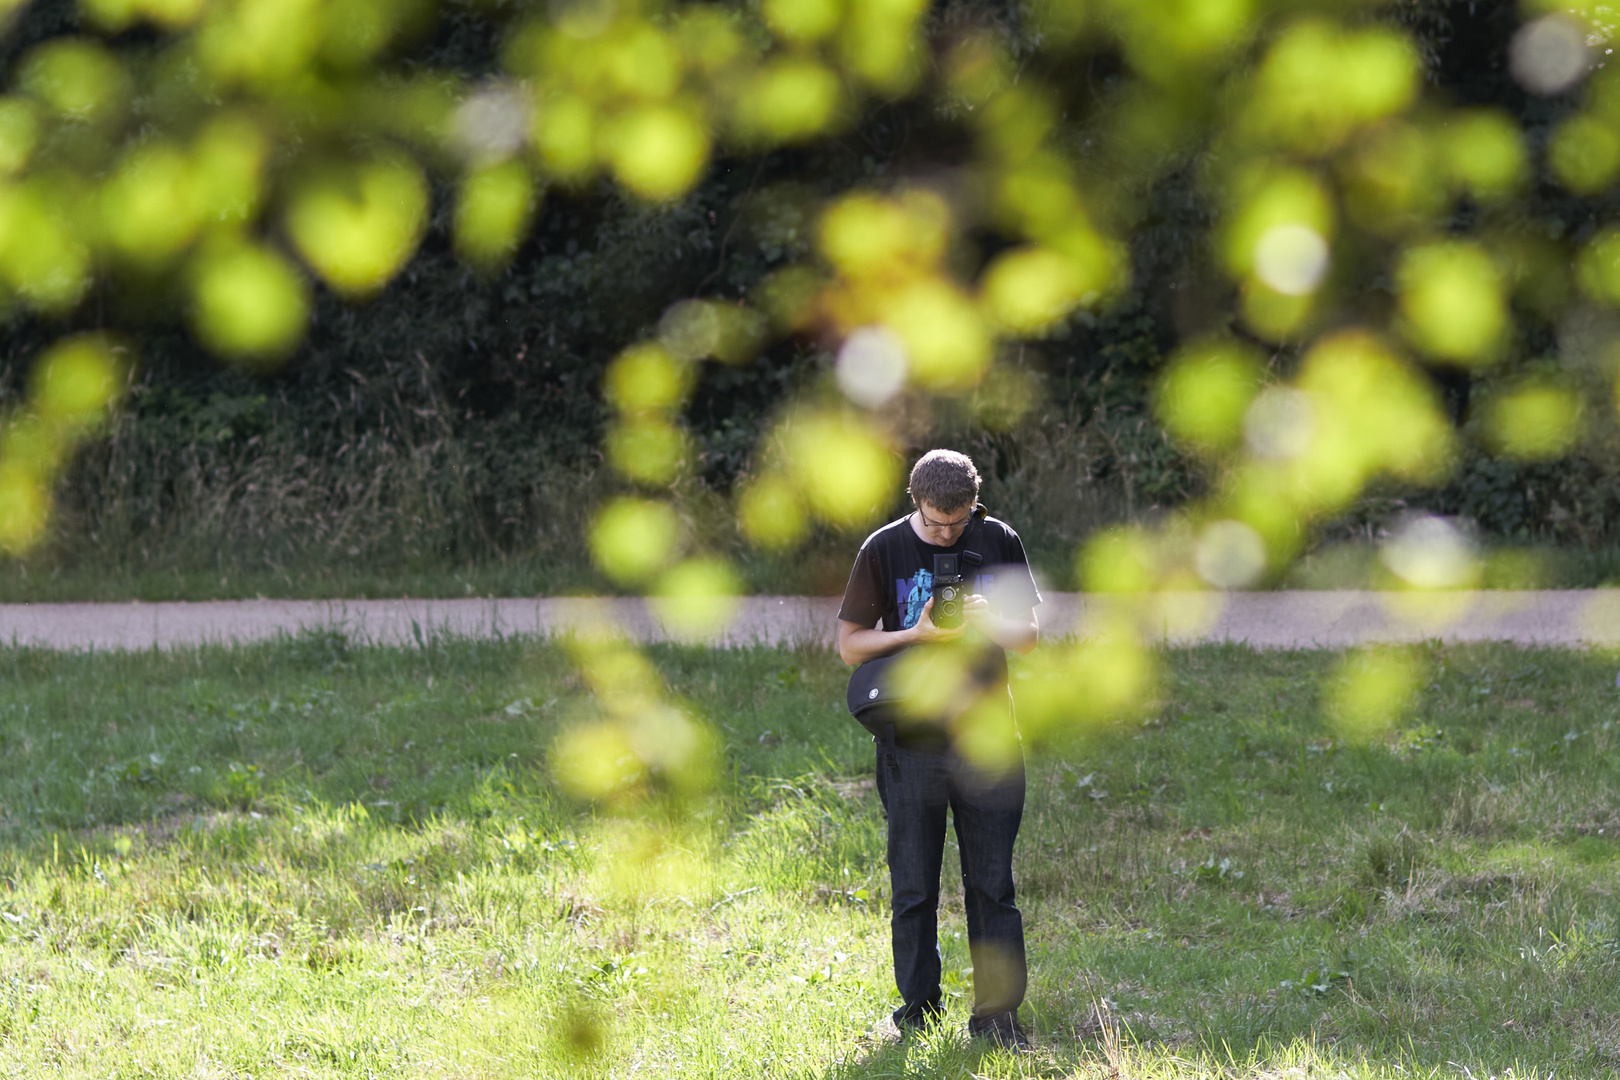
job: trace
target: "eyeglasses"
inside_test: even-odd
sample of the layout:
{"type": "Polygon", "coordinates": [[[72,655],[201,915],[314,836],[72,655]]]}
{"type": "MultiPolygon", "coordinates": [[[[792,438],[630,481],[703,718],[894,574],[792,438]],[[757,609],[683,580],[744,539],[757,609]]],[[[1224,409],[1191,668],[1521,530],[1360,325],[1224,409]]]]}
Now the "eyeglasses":
{"type": "Polygon", "coordinates": [[[957,521],[931,521],[923,510],[919,506],[918,512],[924,527],[952,528],[964,526],[972,519],[972,512],[957,521]]]}

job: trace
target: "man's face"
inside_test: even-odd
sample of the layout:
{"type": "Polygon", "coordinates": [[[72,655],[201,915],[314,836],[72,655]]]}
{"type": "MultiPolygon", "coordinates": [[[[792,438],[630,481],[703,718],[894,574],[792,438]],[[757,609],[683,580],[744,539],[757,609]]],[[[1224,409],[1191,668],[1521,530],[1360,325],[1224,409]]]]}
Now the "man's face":
{"type": "Polygon", "coordinates": [[[943,510],[926,501],[919,501],[917,505],[921,518],[921,533],[928,542],[937,546],[951,546],[960,538],[971,518],[971,505],[966,505],[950,510],[943,510]]]}

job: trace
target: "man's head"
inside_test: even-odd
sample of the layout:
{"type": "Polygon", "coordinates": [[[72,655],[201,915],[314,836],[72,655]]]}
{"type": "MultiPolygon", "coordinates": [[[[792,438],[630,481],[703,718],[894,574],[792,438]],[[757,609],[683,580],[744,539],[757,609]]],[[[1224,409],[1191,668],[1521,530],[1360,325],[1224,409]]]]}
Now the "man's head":
{"type": "Polygon", "coordinates": [[[931,542],[944,546],[952,545],[965,528],[978,497],[980,477],[970,458],[958,452],[936,448],[922,456],[911,470],[908,492],[922,516],[922,530],[931,542]]]}

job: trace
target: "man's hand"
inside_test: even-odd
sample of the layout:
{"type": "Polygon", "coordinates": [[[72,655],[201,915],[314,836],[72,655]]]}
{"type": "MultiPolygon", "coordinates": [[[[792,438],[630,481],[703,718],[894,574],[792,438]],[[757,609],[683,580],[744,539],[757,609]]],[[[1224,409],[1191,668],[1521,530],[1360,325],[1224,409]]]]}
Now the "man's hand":
{"type": "Polygon", "coordinates": [[[911,628],[914,642],[922,644],[954,640],[964,634],[967,624],[966,620],[952,628],[941,628],[934,623],[931,616],[934,600],[931,596],[920,613],[917,623],[911,628]]]}
{"type": "Polygon", "coordinates": [[[907,629],[889,632],[873,627],[865,627],[843,620],[839,621],[837,643],[839,655],[851,667],[866,661],[889,655],[913,644],[950,641],[964,634],[966,623],[951,629],[940,628],[933,623],[931,613],[934,601],[931,597],[923,608],[917,623],[907,629]]]}
{"type": "Polygon", "coordinates": [[[1004,648],[1026,654],[1035,647],[1038,636],[1038,623],[1032,609],[1024,619],[1007,618],[994,612],[987,598],[980,594],[973,594],[967,598],[964,607],[965,623],[970,622],[977,631],[1004,648]]]}

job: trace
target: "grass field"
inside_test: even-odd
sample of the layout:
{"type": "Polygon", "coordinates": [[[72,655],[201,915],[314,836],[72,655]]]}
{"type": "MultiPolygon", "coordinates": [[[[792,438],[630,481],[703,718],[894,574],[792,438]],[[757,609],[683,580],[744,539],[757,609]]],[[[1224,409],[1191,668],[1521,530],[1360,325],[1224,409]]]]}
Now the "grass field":
{"type": "Polygon", "coordinates": [[[250,648],[101,656],[0,651],[0,1077],[986,1077],[1605,1076],[1620,1070],[1620,702],[1611,661],[1593,655],[1496,647],[1422,649],[1428,684],[1411,715],[1367,748],[1339,743],[1316,701],[1337,656],[1210,647],[1166,653],[1158,699],[1132,721],[1029,751],[1030,802],[1016,862],[1033,966],[1027,1017],[1040,1048],[1021,1060],[964,1040],[970,985],[960,897],[947,902],[942,932],[951,1022],[927,1038],[892,1047],[871,1034],[892,1003],[881,826],[866,739],[839,707],[844,669],[822,651],[654,651],[668,686],[724,740],[726,770],[712,798],[629,816],[595,815],[557,795],[545,762],[551,739],[590,708],[562,650],[530,642],[429,641],[422,649],[358,648],[329,633],[250,648]]]}

